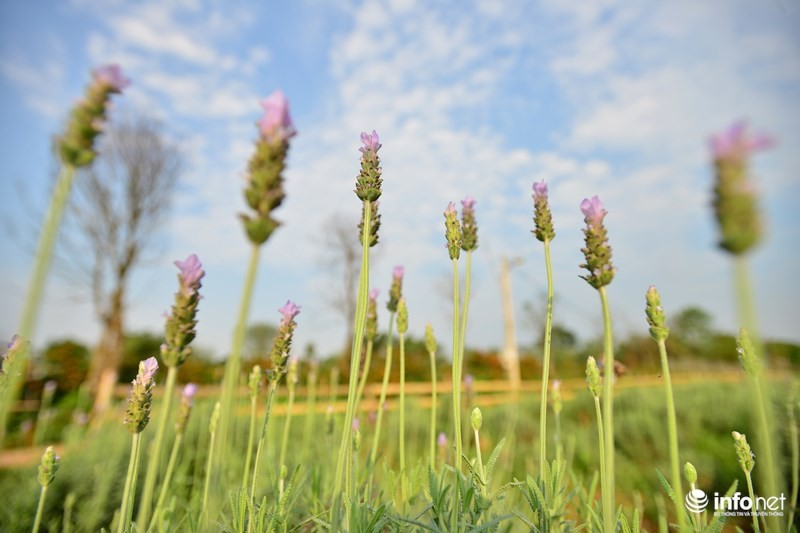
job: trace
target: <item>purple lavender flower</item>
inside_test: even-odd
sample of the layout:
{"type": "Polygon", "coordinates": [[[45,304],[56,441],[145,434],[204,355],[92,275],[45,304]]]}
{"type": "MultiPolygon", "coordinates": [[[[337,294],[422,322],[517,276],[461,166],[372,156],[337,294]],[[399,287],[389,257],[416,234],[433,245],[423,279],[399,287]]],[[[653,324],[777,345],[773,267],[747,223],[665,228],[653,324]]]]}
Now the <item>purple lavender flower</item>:
{"type": "Polygon", "coordinates": [[[747,125],[745,121],[740,121],[733,124],[726,130],[710,138],[709,145],[714,158],[716,161],[730,159],[742,160],[752,153],[761,150],[769,148],[775,145],[775,140],[767,134],[761,133],[751,136],[747,133],[747,125]]]}
{"type": "Polygon", "coordinates": [[[361,132],[361,140],[363,144],[363,147],[359,149],[365,156],[369,152],[375,155],[382,146],[379,141],[379,136],[374,129],[371,134],[366,132],[361,132]]]}
{"type": "Polygon", "coordinates": [[[203,269],[200,261],[195,254],[191,254],[185,261],[175,261],[174,264],[179,268],[180,272],[179,276],[181,284],[181,291],[185,296],[190,297],[196,293],[201,286],[200,280],[204,277],[205,273],[203,269]]]}
{"type": "Polygon", "coordinates": [[[22,342],[20,337],[17,335],[13,335],[9,343],[7,343],[7,350],[10,351],[15,350],[19,348],[22,342]]]}
{"type": "Polygon", "coordinates": [[[462,239],[461,246],[462,250],[469,252],[474,251],[478,247],[477,223],[475,209],[476,200],[471,196],[466,196],[461,202],[463,208],[461,220],[462,239]]]}
{"type": "Polygon", "coordinates": [[[447,216],[457,216],[457,211],[454,203],[450,201],[444,213],[446,217],[447,216]]]}
{"type": "Polygon", "coordinates": [[[153,379],[159,367],[158,363],[155,357],[151,357],[139,363],[139,370],[135,381],[144,386],[147,386],[153,379]]]}
{"type": "Polygon", "coordinates": [[[287,325],[293,321],[294,317],[298,315],[300,311],[300,307],[293,302],[289,300],[287,300],[286,304],[277,310],[282,314],[281,326],[287,325]]]}
{"type": "Polygon", "coordinates": [[[360,426],[360,422],[358,417],[354,417],[352,423],[352,430],[354,431],[358,431],[360,426]]]}
{"type": "Polygon", "coordinates": [[[379,295],[379,289],[375,288],[374,288],[369,291],[369,299],[373,301],[376,301],[379,295]]]}
{"type": "Polygon", "coordinates": [[[158,364],[155,357],[151,357],[139,363],[139,368],[137,376],[133,381],[125,417],[124,422],[125,427],[132,433],[140,433],[145,429],[149,422],[151,407],[153,389],[155,385],[154,378],[155,374],[158,369],[158,364]]]}
{"type": "Polygon", "coordinates": [[[193,403],[194,398],[198,390],[198,386],[193,383],[189,383],[184,386],[182,393],[182,398],[190,404],[193,403]]]}
{"type": "Polygon", "coordinates": [[[437,443],[440,448],[446,448],[448,442],[446,434],[444,432],[440,432],[438,435],[437,439],[437,443]]]}
{"type": "Polygon", "coordinates": [[[474,376],[470,374],[467,374],[464,378],[464,382],[465,388],[470,389],[473,387],[474,381],[474,376]]]}
{"type": "Polygon", "coordinates": [[[43,392],[46,394],[54,394],[58,386],[56,381],[54,380],[49,380],[44,384],[43,388],[43,392]]]}
{"type": "Polygon", "coordinates": [[[476,202],[476,201],[472,196],[468,196],[461,200],[462,207],[466,209],[471,209],[475,206],[476,202]]]}
{"type": "Polygon", "coordinates": [[[108,64],[94,70],[92,74],[95,81],[100,84],[108,86],[112,92],[119,93],[131,84],[130,80],[123,75],[121,68],[118,64],[108,64]]]}
{"type": "Polygon", "coordinates": [[[283,142],[296,135],[296,130],[293,124],[289,111],[288,101],[280,90],[277,90],[260,102],[264,110],[264,115],[259,122],[259,127],[264,138],[271,142],[283,142]]]}
{"type": "Polygon", "coordinates": [[[535,199],[543,198],[547,198],[548,194],[548,187],[544,180],[540,182],[533,182],[533,188],[535,199]]]}
{"type": "Polygon", "coordinates": [[[398,265],[394,267],[392,274],[392,281],[389,292],[389,300],[387,303],[387,309],[392,313],[396,312],[399,301],[402,296],[402,286],[404,274],[404,266],[398,265]]]}
{"type": "Polygon", "coordinates": [[[400,265],[393,267],[393,272],[392,274],[394,279],[401,280],[401,282],[404,276],[404,267],[400,265]]]}
{"type": "Polygon", "coordinates": [[[591,200],[585,199],[581,202],[580,207],[585,217],[585,222],[592,226],[599,226],[602,222],[607,212],[604,208],[598,196],[593,196],[591,200]]]}

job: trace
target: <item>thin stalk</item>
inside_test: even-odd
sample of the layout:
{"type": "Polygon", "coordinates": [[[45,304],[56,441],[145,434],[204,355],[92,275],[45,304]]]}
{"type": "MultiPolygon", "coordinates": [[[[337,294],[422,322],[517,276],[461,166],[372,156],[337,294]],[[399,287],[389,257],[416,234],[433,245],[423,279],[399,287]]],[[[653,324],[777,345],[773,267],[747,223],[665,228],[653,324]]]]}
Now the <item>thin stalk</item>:
{"type": "MultiPolygon", "coordinates": [[[[790,502],[791,502],[787,525],[787,531],[789,531],[794,523],[794,519],[798,494],[798,490],[800,486],[800,439],[798,435],[798,424],[794,414],[794,410],[796,406],[792,406],[792,415],[790,419],[791,424],[789,429],[790,435],[789,437],[791,450],[792,480],[791,493],[790,502]]],[[[796,396],[790,401],[797,401],[796,396]]]]}
{"type": "MultiPolygon", "coordinates": [[[[746,471],[745,470],[745,474],[748,487],[749,495],[752,502],[756,501],[750,472],[746,471]]],[[[752,520],[755,533],[760,533],[760,530],[757,513],[753,511],[751,514],[752,520]]]]}
{"type": "Polygon", "coordinates": [[[255,493],[257,485],[258,474],[261,460],[262,453],[266,438],[268,424],[270,416],[271,407],[274,395],[277,388],[277,382],[273,380],[270,384],[267,400],[265,417],[256,453],[250,497],[251,505],[254,501],[255,493]]]}
{"type": "MultiPolygon", "coordinates": [[[[473,251],[471,250],[466,252],[465,293],[464,291],[463,309],[461,317],[461,323],[459,331],[459,341],[458,345],[459,353],[459,366],[458,370],[459,376],[459,383],[461,383],[463,376],[463,370],[465,354],[465,340],[467,325],[468,311],[470,299],[471,287],[471,259],[473,251]]],[[[469,420],[465,420],[465,427],[469,430],[469,420]]],[[[467,405],[469,411],[474,405],[467,405]]],[[[471,394],[468,398],[468,403],[470,400],[471,394]]],[[[463,428],[460,430],[463,432],[463,428]]]]}
{"type": "MultiPolygon", "coordinates": [[[[334,498],[341,493],[342,480],[346,463],[347,451],[350,441],[355,408],[356,392],[359,371],[359,367],[367,310],[369,275],[369,253],[371,210],[371,202],[363,201],[364,209],[362,240],[362,262],[359,283],[359,288],[354,326],[354,333],[351,357],[347,407],[340,445],[332,494],[334,498]]],[[[339,506],[334,505],[334,511],[339,506]]]]}
{"type": "Polygon", "coordinates": [[[437,408],[437,383],[436,362],[435,353],[431,352],[430,354],[431,374],[431,400],[430,437],[430,462],[431,468],[435,468],[436,462],[436,441],[437,437],[436,430],[437,408]]]}
{"type": "Polygon", "coordinates": [[[146,530],[149,524],[152,501],[159,470],[161,453],[168,420],[170,419],[170,411],[177,375],[177,367],[169,365],[168,369],[163,399],[161,405],[155,439],[148,457],[148,463],[143,491],[140,502],[140,509],[137,518],[137,522],[141,528],[146,530]]]}
{"type": "Polygon", "coordinates": [[[476,429],[474,429],[475,445],[476,449],[477,459],[478,472],[482,483],[486,483],[485,473],[482,458],[480,443],[479,431],[476,429]]]}
{"type": "Polygon", "coordinates": [[[461,366],[459,344],[459,286],[458,262],[454,258],[453,263],[453,359],[452,367],[453,399],[456,456],[454,473],[455,478],[453,495],[454,494],[451,526],[455,531],[459,530],[458,524],[460,497],[459,492],[459,478],[461,470],[462,456],[461,427],[461,366]]]}
{"type": "MultiPolygon", "coordinates": [[[[32,276],[31,276],[23,309],[21,322],[17,333],[22,340],[30,341],[33,337],[37,317],[59,227],[69,196],[75,174],[75,167],[68,165],[62,165],[44,220],[37,247],[32,276]]],[[[30,350],[24,349],[14,363],[8,378],[6,389],[0,400],[0,444],[3,439],[10,407],[18,397],[30,350]]]]}
{"type": "Polygon", "coordinates": [[[160,493],[152,517],[152,522],[147,530],[148,531],[152,530],[155,524],[157,523],[159,514],[161,512],[166,501],[166,497],[171,485],[171,480],[177,460],[178,452],[179,452],[183,437],[183,433],[178,433],[174,441],[167,468],[164,479],[162,483],[160,493]]]}
{"type": "MultiPolygon", "coordinates": [[[[755,398],[754,406],[759,429],[757,436],[761,456],[764,460],[763,467],[759,469],[759,480],[766,494],[776,495],[780,492],[775,459],[776,452],[772,438],[774,423],[774,418],[771,401],[764,391],[769,390],[763,369],[759,376],[751,378],[752,394],[755,398]]],[[[765,351],[758,330],[755,301],[751,284],[747,261],[745,256],[736,256],[734,260],[734,266],[735,288],[738,310],[742,324],[749,332],[758,356],[761,358],[764,369],[766,369],[765,351]]],[[[778,517],[768,516],[766,520],[770,530],[779,530],[778,517]]]]}
{"type": "MultiPolygon", "coordinates": [[[[293,408],[295,397],[295,384],[290,381],[287,384],[289,391],[289,395],[287,407],[287,412],[284,425],[278,467],[281,472],[285,465],[285,461],[288,444],[291,425],[293,408]]],[[[280,495],[282,498],[283,494],[283,486],[281,486],[280,495]]],[[[281,477],[281,481],[283,481],[283,477],[281,477]]]]}
{"type": "Polygon", "coordinates": [[[303,437],[303,442],[309,442],[312,430],[314,426],[314,420],[316,416],[317,390],[318,372],[312,368],[307,375],[307,381],[308,393],[307,397],[305,423],[303,437]]]}
{"type": "Polygon", "coordinates": [[[132,502],[135,495],[135,487],[138,468],[141,438],[141,433],[133,433],[132,440],[131,451],[121,505],[117,530],[117,533],[125,533],[129,528],[131,520],[132,510],[132,502]]]}
{"type": "Polygon", "coordinates": [[[252,457],[253,440],[255,436],[256,424],[257,396],[252,396],[250,403],[250,414],[249,427],[246,456],[246,460],[243,474],[242,487],[246,489],[249,479],[252,457]]]}
{"type": "Polygon", "coordinates": [[[370,369],[374,342],[372,339],[368,339],[367,343],[364,368],[361,372],[361,377],[359,381],[356,397],[356,411],[359,412],[360,405],[370,369]]]}
{"type": "Polygon", "coordinates": [[[40,496],[33,526],[32,533],[38,533],[39,531],[41,520],[43,513],[45,500],[48,486],[44,485],[41,488],[40,496]]]}
{"type": "Polygon", "coordinates": [[[401,497],[403,503],[405,503],[407,497],[406,488],[406,475],[407,475],[405,463],[405,351],[404,347],[405,343],[405,335],[401,332],[399,336],[400,348],[400,385],[399,442],[400,457],[401,497]]]}
{"type": "Polygon", "coordinates": [[[659,340],[658,344],[661,361],[667,404],[668,424],[672,485],[673,490],[675,493],[675,504],[679,527],[682,532],[686,527],[686,516],[684,508],[683,495],[681,483],[677,427],[674,400],[666,348],[665,340],[659,340]]]}
{"type": "Polygon", "coordinates": [[[605,287],[599,287],[599,292],[602,306],[604,326],[604,390],[603,397],[605,450],[604,455],[606,474],[606,483],[603,488],[604,496],[604,527],[605,533],[615,533],[615,507],[614,446],[613,403],[614,365],[613,340],[612,336],[610,311],[605,287]]]}
{"type": "Polygon", "coordinates": [[[545,239],[544,244],[547,282],[547,308],[545,330],[544,335],[542,384],[540,412],[540,470],[543,470],[547,460],[546,455],[546,435],[547,427],[546,423],[547,413],[547,403],[549,376],[553,307],[554,293],[550,249],[550,241],[545,239]]]}
{"type": "MultiPolygon", "coordinates": [[[[245,338],[248,316],[254,289],[260,254],[260,245],[252,245],[251,254],[233,336],[230,354],[226,362],[221,401],[221,415],[217,431],[219,435],[220,451],[219,458],[226,456],[231,419],[234,412],[233,406],[235,389],[239,381],[241,364],[241,356],[245,338]]],[[[223,465],[219,464],[218,469],[223,465]]]]}
{"type": "Polygon", "coordinates": [[[369,461],[370,468],[374,471],[381,431],[384,406],[386,399],[388,384],[390,378],[392,361],[393,339],[394,312],[390,312],[384,372],[379,400],[376,422],[375,433],[369,461]]]}
{"type": "Polygon", "coordinates": [[[215,440],[217,432],[220,429],[218,427],[210,433],[209,442],[208,458],[207,459],[203,494],[202,507],[203,521],[207,530],[209,521],[208,497],[211,479],[212,477],[212,467],[215,449],[215,440]]]}
{"type": "Polygon", "coordinates": [[[605,459],[605,448],[603,430],[603,420],[599,397],[595,397],[594,399],[597,422],[599,454],[600,460],[600,468],[601,488],[603,489],[601,492],[601,502],[605,513],[606,506],[604,502],[606,499],[605,490],[606,482],[605,459]]]}
{"type": "Polygon", "coordinates": [[[556,448],[556,459],[559,464],[562,462],[563,456],[563,445],[561,439],[561,434],[560,411],[554,411],[555,425],[554,444],[556,448]]]}

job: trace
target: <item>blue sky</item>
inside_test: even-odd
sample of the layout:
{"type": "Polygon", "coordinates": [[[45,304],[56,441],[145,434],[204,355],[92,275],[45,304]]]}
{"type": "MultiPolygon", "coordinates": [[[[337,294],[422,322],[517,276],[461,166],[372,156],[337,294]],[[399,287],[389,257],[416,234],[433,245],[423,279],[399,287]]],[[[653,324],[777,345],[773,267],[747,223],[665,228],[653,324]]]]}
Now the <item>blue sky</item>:
{"type": "MultiPolygon", "coordinates": [[[[118,61],[134,83],[117,104],[143,110],[163,120],[189,161],[164,235],[165,253],[134,276],[129,289],[128,329],[159,331],[176,286],[172,261],[195,251],[207,267],[197,343],[223,354],[229,345],[249,250],[235,214],[242,209],[243,172],[256,134],[260,98],[281,87],[288,96],[299,133],[292,145],[286,176],[287,200],[275,215],[285,223],[264,248],[251,321],[277,321],[277,308],[290,298],[302,305],[296,347],[312,341],[323,355],[340,349],[345,323],[326,301],[340,282],[323,262],[326,221],[338,214],[356,220],[361,208],[352,190],[358,167],[359,132],[375,129],[381,134],[384,175],[381,236],[370,281],[386,295],[393,265],[404,264],[411,333],[420,334],[431,321],[448,355],[450,309],[444,285],[451,268],[444,245],[442,212],[448,203],[472,194],[477,200],[481,248],[476,252],[468,344],[483,348],[503,343],[497,267],[503,254],[526,260],[513,274],[520,340],[526,344],[538,335],[521,319],[524,301],[538,302],[545,285],[542,246],[531,236],[531,182],[548,180],[557,234],[553,247],[557,300],[556,319],[585,337],[600,333],[599,298],[578,276],[582,242],[580,200],[598,193],[604,203],[618,274],[609,291],[617,331],[645,333],[644,294],[650,283],[658,286],[668,313],[695,304],[713,312],[718,329],[733,331],[737,324],[729,259],[715,248],[716,230],[709,210],[711,178],[706,142],[710,134],[741,118],[779,138],[779,146],[752,161],[770,233],[752,256],[761,326],[767,336],[799,341],[796,271],[799,239],[800,95],[800,7],[787,1],[649,2],[595,1],[423,2],[400,0],[383,2],[99,1],[33,2],[10,0],[0,4],[0,188],[6,220],[25,220],[19,188],[35,203],[45,204],[49,180],[49,145],[87,81],[92,66],[118,61]]],[[[74,285],[54,275],[49,282],[36,342],[71,336],[93,343],[99,332],[88,301],[74,285]]],[[[5,227],[0,234],[5,252],[0,270],[0,337],[13,335],[26,287],[30,259],[5,227]]]]}

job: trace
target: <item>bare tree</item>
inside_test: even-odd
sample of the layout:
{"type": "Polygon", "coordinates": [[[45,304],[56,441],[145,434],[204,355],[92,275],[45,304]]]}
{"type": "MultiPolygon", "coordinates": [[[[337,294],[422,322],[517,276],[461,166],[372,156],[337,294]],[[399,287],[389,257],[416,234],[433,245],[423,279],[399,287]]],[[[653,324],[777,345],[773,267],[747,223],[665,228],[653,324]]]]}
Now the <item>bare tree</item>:
{"type": "Polygon", "coordinates": [[[126,288],[132,272],[142,261],[145,253],[152,247],[169,211],[174,190],[183,162],[182,156],[177,147],[166,140],[161,124],[152,119],[132,114],[119,116],[107,128],[95,164],[77,177],[69,213],[69,232],[65,252],[90,285],[93,306],[101,325],[100,339],[92,355],[89,373],[89,384],[95,392],[95,412],[100,413],[109,405],[122,357],[126,288]]]}

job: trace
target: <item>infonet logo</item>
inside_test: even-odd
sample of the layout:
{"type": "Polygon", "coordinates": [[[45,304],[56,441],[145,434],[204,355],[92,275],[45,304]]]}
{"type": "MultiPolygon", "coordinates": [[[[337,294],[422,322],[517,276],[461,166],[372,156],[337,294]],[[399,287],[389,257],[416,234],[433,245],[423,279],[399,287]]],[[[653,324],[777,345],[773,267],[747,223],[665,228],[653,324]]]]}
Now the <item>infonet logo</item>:
{"type": "MultiPolygon", "coordinates": [[[[785,501],[785,495],[766,497],[759,496],[754,499],[736,492],[730,497],[721,496],[715,492],[713,500],[714,516],[783,516],[785,501]]],[[[700,489],[694,489],[685,496],[685,506],[690,512],[699,514],[705,510],[710,502],[706,493],[700,489]]]]}

